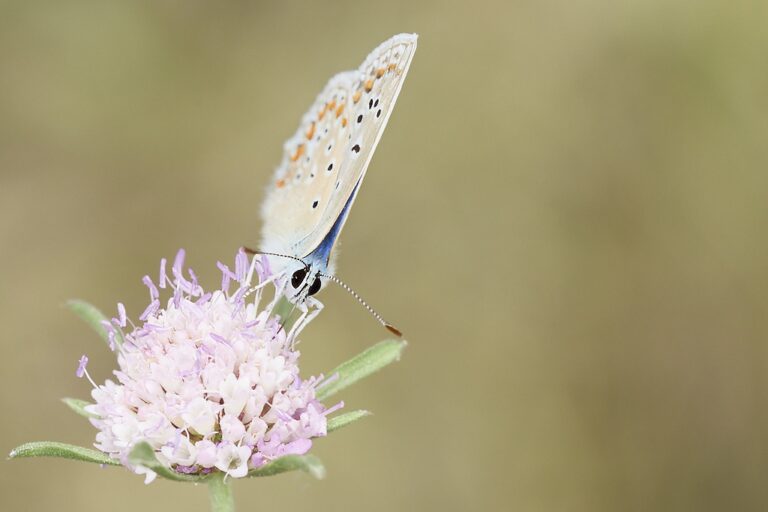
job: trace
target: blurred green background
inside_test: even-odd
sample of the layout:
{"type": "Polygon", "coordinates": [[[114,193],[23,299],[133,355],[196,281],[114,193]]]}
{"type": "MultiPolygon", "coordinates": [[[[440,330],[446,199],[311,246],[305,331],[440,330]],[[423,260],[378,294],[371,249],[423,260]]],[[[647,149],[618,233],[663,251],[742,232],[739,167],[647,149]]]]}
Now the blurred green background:
{"type": "MultiPolygon", "coordinates": [[[[300,473],[236,483],[235,492],[241,510],[768,510],[768,322],[768,200],[768,39],[766,2],[646,1],[389,2],[130,2],[0,2],[0,279],[2,450],[29,440],[52,439],[90,446],[96,430],[59,403],[60,396],[88,397],[89,385],[73,376],[80,354],[89,353],[93,378],[103,382],[113,368],[113,358],[89,329],[61,307],[68,297],[84,298],[111,312],[120,299],[136,317],[148,300],[140,278],[182,246],[205,283],[218,283],[215,260],[229,261],[240,244],[257,244],[262,193],[300,116],[332,73],[357,66],[371,49],[395,32],[419,32],[419,51],[342,239],[339,274],[405,332],[410,345],[402,362],[342,395],[350,408],[367,407],[377,415],[315,444],[330,473],[322,483],[300,473]]],[[[206,489],[163,482],[147,486],[129,472],[42,458],[1,463],[0,510],[206,510],[206,489]]],[[[327,308],[302,336],[306,374],[324,371],[387,334],[344,292],[331,288],[321,296],[327,308]]]]}

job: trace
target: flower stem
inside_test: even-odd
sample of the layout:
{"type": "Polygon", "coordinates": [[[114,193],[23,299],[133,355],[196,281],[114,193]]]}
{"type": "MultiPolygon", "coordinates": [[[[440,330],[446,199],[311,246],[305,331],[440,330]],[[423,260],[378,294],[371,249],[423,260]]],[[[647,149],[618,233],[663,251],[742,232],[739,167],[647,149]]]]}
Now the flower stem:
{"type": "Polygon", "coordinates": [[[225,481],[224,474],[217,472],[211,476],[208,483],[211,508],[211,512],[232,512],[235,510],[231,484],[231,480],[225,481]]]}

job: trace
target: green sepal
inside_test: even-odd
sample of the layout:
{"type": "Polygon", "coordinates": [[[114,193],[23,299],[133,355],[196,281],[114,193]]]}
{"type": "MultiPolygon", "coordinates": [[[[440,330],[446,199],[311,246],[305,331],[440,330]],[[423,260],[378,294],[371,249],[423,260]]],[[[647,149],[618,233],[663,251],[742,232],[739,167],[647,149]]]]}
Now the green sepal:
{"type": "MultiPolygon", "coordinates": [[[[67,301],[66,305],[69,309],[83,320],[109,345],[109,339],[108,332],[102,323],[104,321],[109,322],[110,320],[97,308],[86,301],[75,299],[67,301]]],[[[120,331],[116,329],[115,338],[116,345],[121,345],[123,341],[120,331]]]]}
{"type": "Polygon", "coordinates": [[[42,441],[38,442],[32,442],[23,444],[10,451],[9,458],[44,457],[55,457],[76,460],[93,463],[120,466],[119,461],[113,459],[103,452],[89,448],[81,447],[64,443],[47,441],[42,441]]]}
{"type": "Polygon", "coordinates": [[[346,413],[330,418],[327,422],[327,432],[330,433],[341,428],[372,414],[370,411],[364,410],[357,410],[346,413]]]}
{"type": "Polygon", "coordinates": [[[318,479],[323,479],[325,476],[325,469],[319,458],[313,455],[287,455],[274,460],[258,469],[249,471],[248,477],[260,477],[271,476],[286,472],[297,470],[301,470],[306,472],[318,479]]]}
{"type": "Polygon", "coordinates": [[[133,446],[129,454],[128,459],[131,465],[144,467],[152,470],[159,476],[173,481],[184,482],[201,482],[207,479],[208,475],[187,475],[176,472],[160,463],[156,457],[154,449],[146,442],[142,441],[133,446]]]}
{"type": "Polygon", "coordinates": [[[79,415],[88,418],[97,418],[98,416],[94,414],[90,413],[85,410],[85,407],[93,404],[84,400],[73,398],[65,397],[67,398],[62,398],[62,402],[63,402],[73,411],[79,415]]]}
{"type": "Polygon", "coordinates": [[[386,340],[376,344],[349,360],[343,363],[326,375],[329,377],[338,373],[337,378],[319,386],[317,392],[317,399],[323,400],[363,378],[398,360],[407,343],[400,340],[386,340]]]}

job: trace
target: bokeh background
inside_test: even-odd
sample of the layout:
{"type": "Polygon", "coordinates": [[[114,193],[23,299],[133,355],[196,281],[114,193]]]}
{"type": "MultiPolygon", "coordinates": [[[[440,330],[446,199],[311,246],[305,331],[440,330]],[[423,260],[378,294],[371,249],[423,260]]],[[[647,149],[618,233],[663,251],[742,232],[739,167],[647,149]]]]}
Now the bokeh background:
{"type": "MultiPolygon", "coordinates": [[[[768,144],[768,3],[742,1],[573,1],[423,2],[391,0],[373,3],[149,1],[145,2],[7,1],[0,3],[0,382],[2,450],[41,438],[91,445],[95,430],[57,401],[63,396],[88,397],[89,385],[73,375],[80,354],[89,353],[94,378],[107,379],[114,361],[97,337],[61,306],[68,297],[84,298],[111,312],[119,299],[136,315],[147,302],[141,277],[182,246],[205,283],[218,283],[217,259],[229,261],[239,245],[257,243],[263,191],[300,116],[332,73],[357,66],[371,49],[395,32],[419,32],[419,51],[342,239],[339,274],[404,331],[410,344],[403,361],[343,394],[350,408],[367,407],[377,414],[315,445],[330,474],[320,483],[301,473],[237,483],[235,491],[242,510],[768,510],[768,416],[767,412],[768,144]]],[[[0,464],[0,510],[206,510],[206,489],[161,482],[148,486],[128,472],[66,461],[36,459],[0,464]]],[[[344,292],[331,288],[322,295],[327,309],[304,334],[304,369],[323,372],[387,334],[344,292]]]]}

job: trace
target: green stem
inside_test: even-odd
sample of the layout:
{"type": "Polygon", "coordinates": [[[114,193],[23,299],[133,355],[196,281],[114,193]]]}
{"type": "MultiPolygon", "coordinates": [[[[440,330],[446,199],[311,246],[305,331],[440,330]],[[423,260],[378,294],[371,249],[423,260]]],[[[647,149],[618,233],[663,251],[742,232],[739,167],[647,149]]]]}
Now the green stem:
{"type": "Polygon", "coordinates": [[[225,481],[223,473],[217,472],[211,476],[208,482],[210,502],[212,512],[232,512],[235,510],[234,501],[231,484],[231,477],[225,481]]]}

